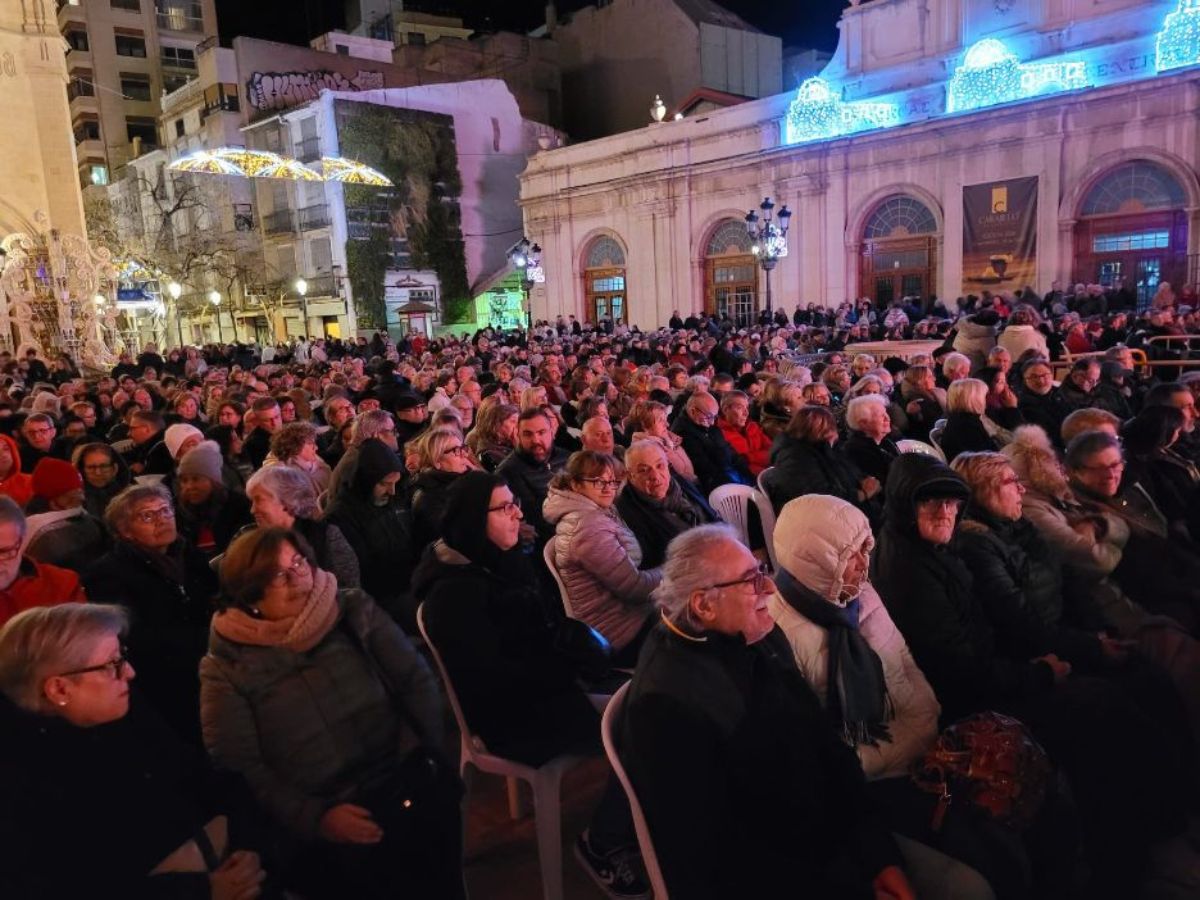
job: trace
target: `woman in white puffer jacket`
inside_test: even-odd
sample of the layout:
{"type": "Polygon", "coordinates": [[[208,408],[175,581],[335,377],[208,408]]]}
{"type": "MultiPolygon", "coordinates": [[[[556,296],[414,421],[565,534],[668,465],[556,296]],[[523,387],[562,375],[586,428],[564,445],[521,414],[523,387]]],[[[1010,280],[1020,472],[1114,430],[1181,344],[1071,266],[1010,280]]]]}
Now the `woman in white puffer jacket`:
{"type": "MultiPolygon", "coordinates": [[[[855,506],[829,495],[804,495],[784,505],[772,536],[780,572],[779,591],[770,599],[772,613],[791,646],[799,667],[823,704],[841,703],[842,734],[857,751],[868,780],[907,775],[911,765],[930,748],[937,736],[940,705],[873,586],[866,579],[869,553],[875,543],[866,517],[855,506]],[[831,631],[797,610],[797,595],[788,592],[789,578],[808,599],[800,607],[819,599],[829,610],[809,607],[819,619],[830,613],[843,618],[857,614],[857,631],[881,663],[885,694],[882,721],[869,722],[871,706],[878,712],[877,688],[843,685],[831,693],[829,678],[832,671],[844,676],[848,669],[830,658],[831,631]]],[[[864,681],[872,680],[864,667],[857,669],[864,681]]]]}

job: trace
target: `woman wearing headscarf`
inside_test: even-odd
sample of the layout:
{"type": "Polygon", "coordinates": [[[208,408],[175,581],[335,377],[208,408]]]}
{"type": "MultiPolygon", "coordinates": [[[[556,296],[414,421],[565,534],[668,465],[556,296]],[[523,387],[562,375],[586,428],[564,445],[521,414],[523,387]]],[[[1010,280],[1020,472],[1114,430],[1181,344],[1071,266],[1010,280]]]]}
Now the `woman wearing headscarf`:
{"type": "MultiPolygon", "coordinates": [[[[430,547],[413,577],[414,595],[421,600],[425,628],[447,669],[471,730],[496,754],[538,767],[559,754],[600,754],[598,715],[577,682],[577,666],[555,649],[553,633],[543,615],[544,604],[538,595],[539,579],[519,545],[520,508],[504,481],[493,474],[475,471],[462,474],[447,490],[443,536],[430,547]]],[[[586,833],[580,839],[580,855],[595,875],[621,879],[614,887],[621,896],[636,896],[635,867],[621,865],[621,857],[630,855],[632,821],[619,785],[612,777],[586,833]]]]}

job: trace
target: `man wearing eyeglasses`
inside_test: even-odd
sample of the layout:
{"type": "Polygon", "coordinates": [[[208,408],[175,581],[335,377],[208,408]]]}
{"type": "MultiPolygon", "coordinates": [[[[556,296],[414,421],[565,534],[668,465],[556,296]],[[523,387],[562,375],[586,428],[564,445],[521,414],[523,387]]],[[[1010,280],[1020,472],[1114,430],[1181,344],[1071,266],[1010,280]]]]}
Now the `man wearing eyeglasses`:
{"type": "Polygon", "coordinates": [[[19,506],[9,496],[0,496],[0,626],[21,611],[38,606],[52,606],[69,602],[83,602],[87,599],[77,574],[71,570],[37,562],[22,555],[22,546],[26,532],[26,519],[19,506]]]}
{"type": "Polygon", "coordinates": [[[678,418],[672,429],[682,438],[682,447],[693,464],[700,487],[706,496],[719,486],[730,483],[752,485],[753,481],[744,460],[736,454],[716,424],[719,412],[718,401],[708,392],[697,392],[689,398],[684,408],[684,415],[678,418]]]}

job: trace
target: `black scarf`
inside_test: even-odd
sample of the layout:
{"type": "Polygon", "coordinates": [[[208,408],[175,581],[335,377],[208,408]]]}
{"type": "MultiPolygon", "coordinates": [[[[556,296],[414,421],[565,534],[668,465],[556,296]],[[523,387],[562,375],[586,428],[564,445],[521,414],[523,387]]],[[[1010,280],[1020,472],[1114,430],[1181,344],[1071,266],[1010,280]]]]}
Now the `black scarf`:
{"type": "Polygon", "coordinates": [[[778,591],[788,605],[829,633],[826,710],[845,741],[852,746],[859,744],[877,746],[880,741],[892,741],[886,723],[896,715],[887,688],[881,661],[860,632],[858,626],[860,605],[857,598],[842,609],[833,605],[799,582],[783,569],[779,569],[774,579],[778,591]]]}

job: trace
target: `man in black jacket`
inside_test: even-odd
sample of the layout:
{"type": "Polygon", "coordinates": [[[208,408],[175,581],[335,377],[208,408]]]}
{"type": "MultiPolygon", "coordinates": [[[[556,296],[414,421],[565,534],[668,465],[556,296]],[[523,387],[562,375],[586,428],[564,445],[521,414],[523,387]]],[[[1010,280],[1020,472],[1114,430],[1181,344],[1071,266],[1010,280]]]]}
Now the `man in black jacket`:
{"type": "Polygon", "coordinates": [[[555,426],[549,413],[540,408],[534,407],[521,412],[517,426],[517,448],[497,466],[497,474],[504,478],[520,503],[526,524],[535,530],[538,549],[555,534],[555,529],[543,516],[542,505],[548,493],[549,481],[554,473],[565,466],[569,453],[553,445],[555,426]]]}
{"type": "Polygon", "coordinates": [[[271,436],[282,427],[282,416],[278,401],[269,397],[261,397],[253,402],[251,409],[254,429],[246,438],[243,445],[243,455],[255,470],[260,469],[270,450],[271,436]]]}
{"type": "Polygon", "coordinates": [[[664,450],[656,440],[641,440],[634,443],[625,454],[628,482],[616,501],[617,511],[635,536],[642,551],[641,569],[657,568],[665,559],[667,546],[674,537],[693,527],[718,521],[718,516],[694,485],[672,473],[664,450]]]}
{"type": "Polygon", "coordinates": [[[754,483],[743,458],[735,454],[719,428],[715,425],[719,410],[717,400],[709,393],[695,393],[687,401],[683,415],[678,418],[673,429],[682,439],[682,447],[693,464],[701,491],[708,496],[716,487],[731,483],[750,485],[754,483]]]}

